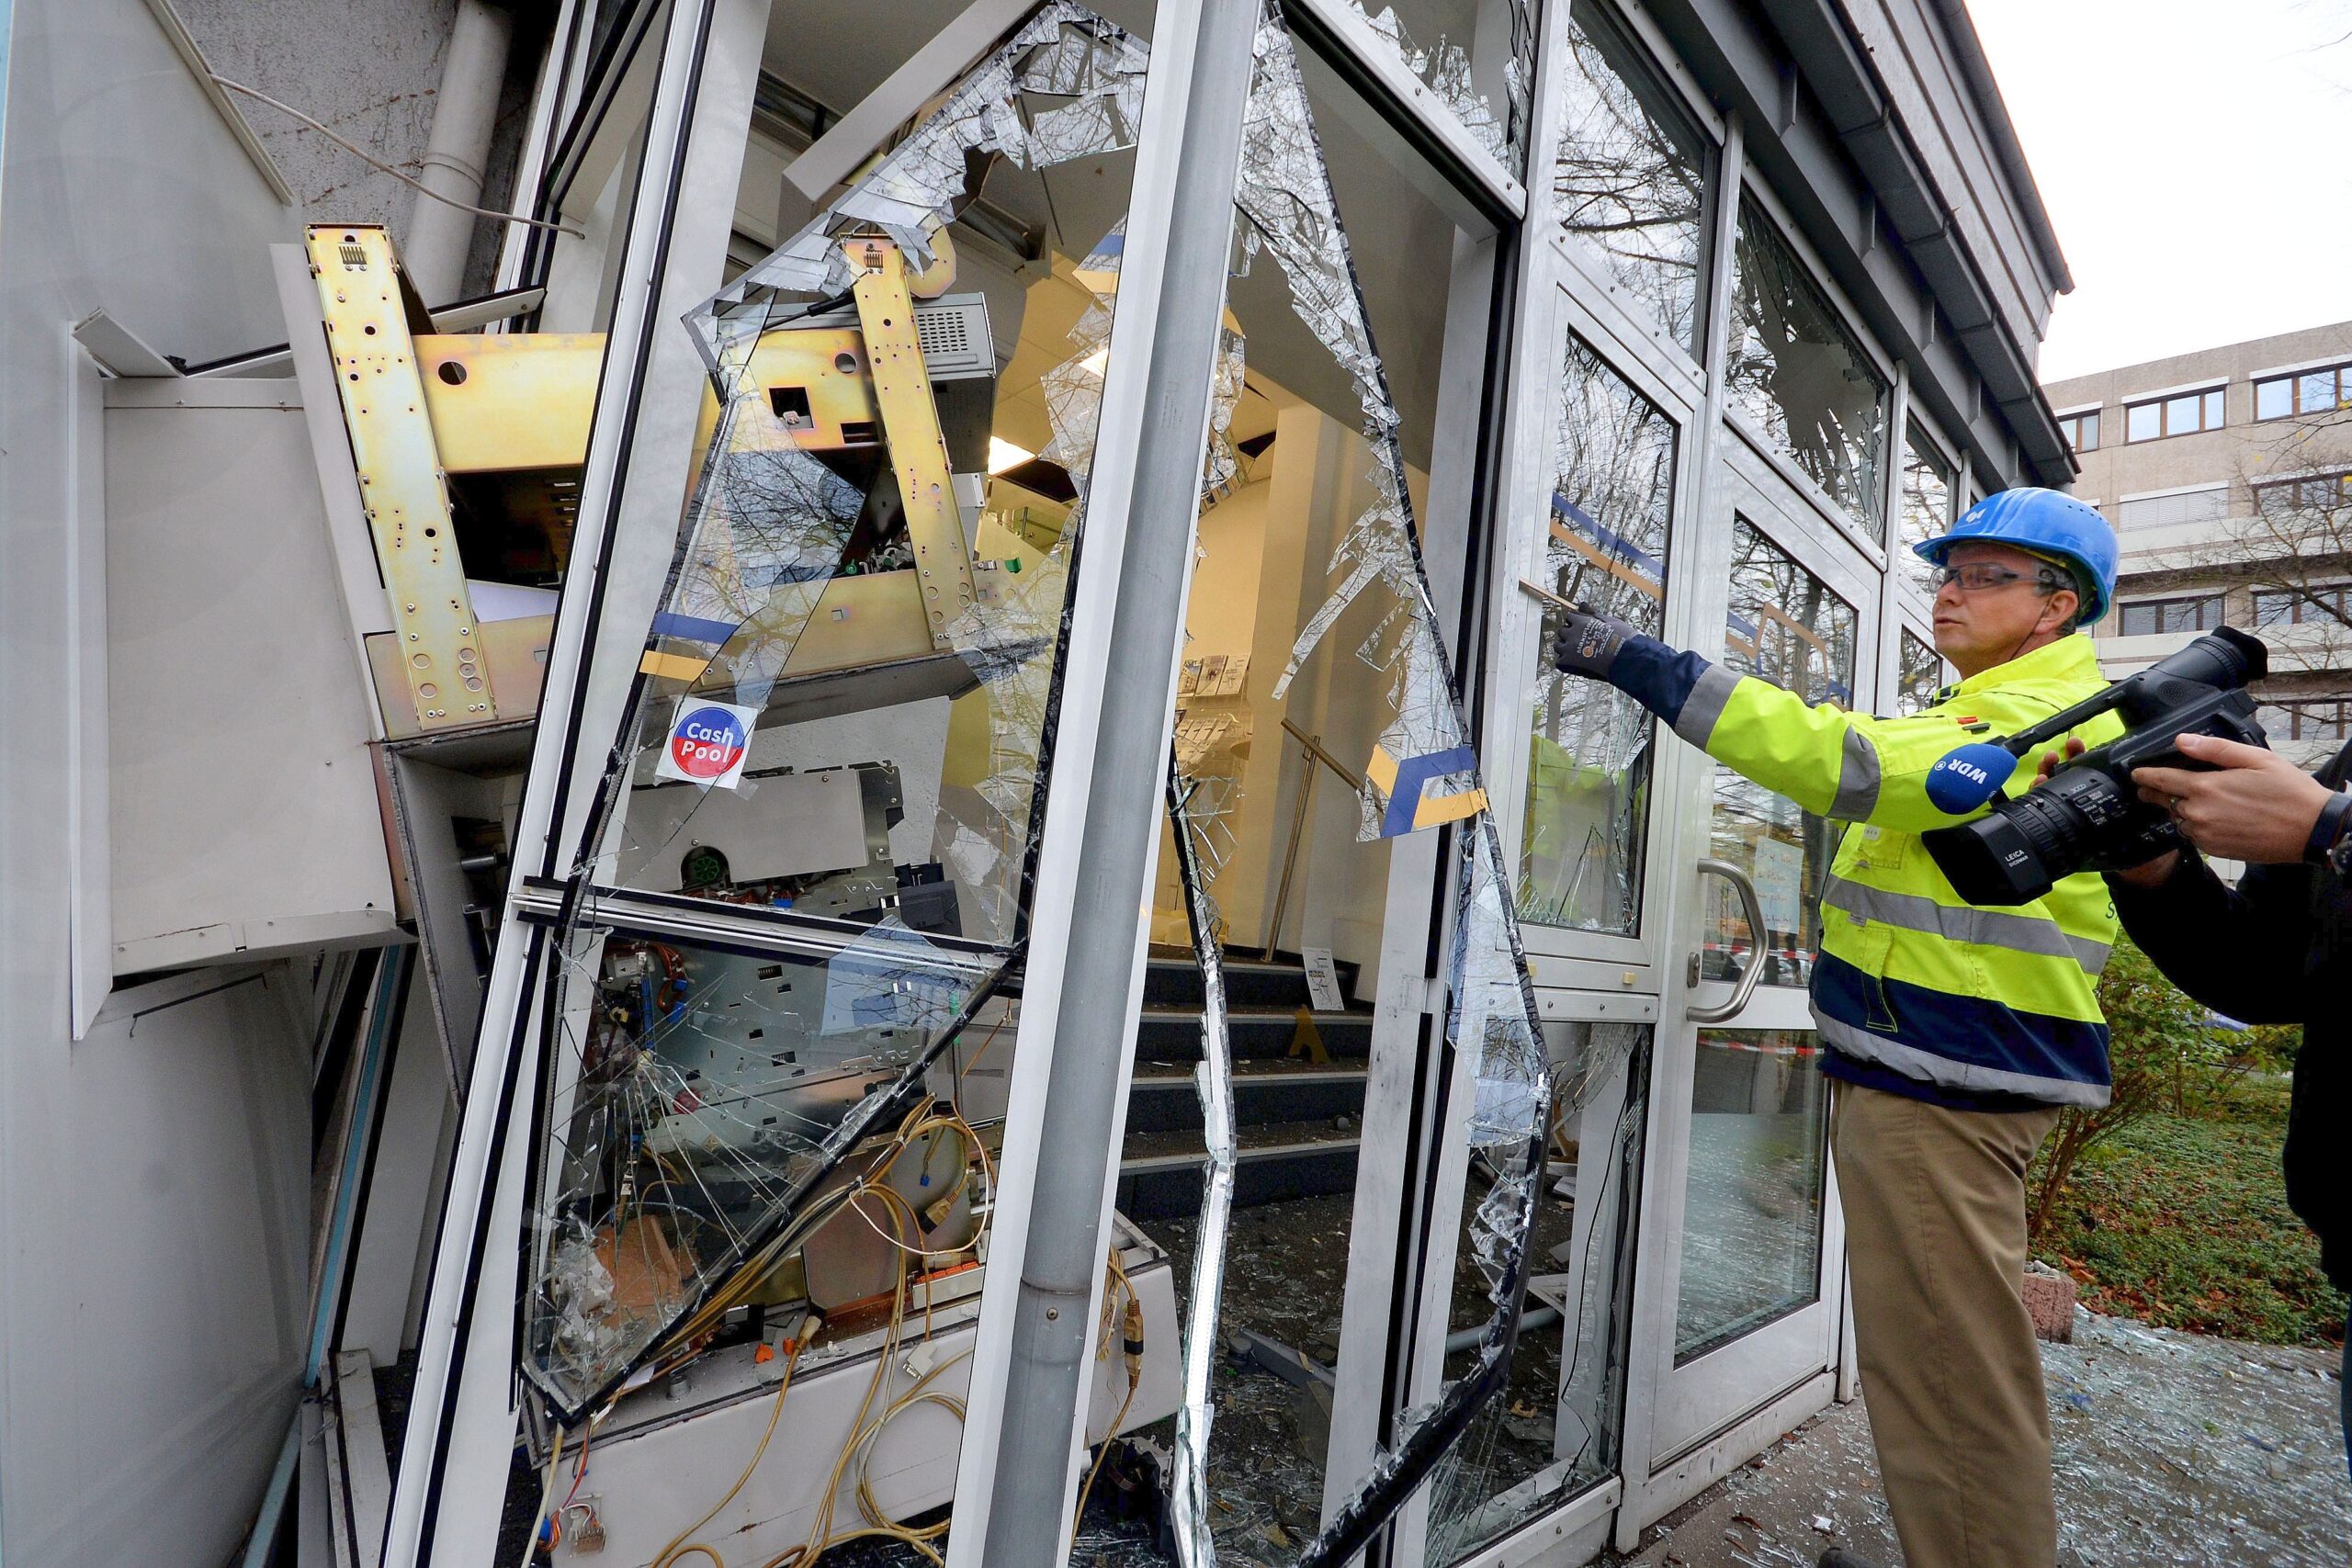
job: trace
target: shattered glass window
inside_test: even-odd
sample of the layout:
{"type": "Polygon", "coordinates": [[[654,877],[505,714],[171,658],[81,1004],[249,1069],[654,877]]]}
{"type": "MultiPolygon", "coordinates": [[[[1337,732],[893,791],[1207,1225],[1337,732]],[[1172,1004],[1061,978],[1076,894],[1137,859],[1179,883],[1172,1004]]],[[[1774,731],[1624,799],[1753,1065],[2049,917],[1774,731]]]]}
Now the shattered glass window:
{"type": "Polygon", "coordinates": [[[1646,307],[1656,322],[1695,359],[1700,355],[1702,280],[1705,271],[1705,197],[1713,146],[1699,124],[1653,70],[1637,45],[1604,5],[1579,2],[1566,13],[1562,120],[1553,173],[1556,220],[1576,243],[1598,255],[1615,282],[1646,307]]]}
{"type": "MultiPolygon", "coordinates": [[[[1426,1562],[1453,1562],[1616,1473],[1629,1355],[1636,1218],[1646,1111],[1651,1029],[1644,1024],[1552,1021],[1543,1027],[1555,1103],[1532,1237],[1523,1313],[1506,1385],[1453,1452],[1430,1522],[1426,1562]]],[[[1452,1371],[1465,1365],[1487,1306],[1466,1260],[1457,1278],[1446,1349],[1452,1371]]]]}
{"type": "Polygon", "coordinates": [[[1534,26],[1528,0],[1397,0],[1375,6],[1377,0],[1347,0],[1369,22],[1372,32],[1488,152],[1515,178],[1522,168],[1534,54],[1534,26]]]}
{"type": "MultiPolygon", "coordinates": [[[[711,371],[698,433],[702,456],[593,840],[581,849],[550,945],[546,1144],[535,1179],[521,1369],[567,1427],[608,1411],[652,1378],[806,1312],[888,1361],[914,1309],[928,1336],[984,1257],[990,1120],[957,1068],[986,1050],[1008,1018],[995,993],[1019,941],[1106,366],[1148,57],[1145,42],[1078,6],[1057,0],[1035,10],[945,91],[805,228],[685,321],[711,371]]],[[[804,1535],[821,1549],[834,1502],[804,1535]]]]}
{"type": "MultiPolygon", "coordinates": [[[[1532,683],[1533,709],[1518,900],[1523,921],[1631,935],[1638,929],[1647,801],[1655,728],[1645,709],[1611,687],[1556,671],[1550,658],[1555,616],[1546,611],[1532,683]]],[[[1667,550],[1673,502],[1677,429],[1671,421],[1571,332],[1566,349],[1555,442],[1544,582],[1560,597],[1626,621],[1651,636],[1663,636],[1667,550]]]]}
{"type": "Polygon", "coordinates": [[[1505,1313],[1519,1298],[1552,1092],[1499,850],[1419,551],[1437,425],[1432,374],[1390,376],[1392,365],[1434,366],[1444,346],[1443,287],[1453,234],[1359,138],[1316,114],[1287,30],[1272,17],[1260,29],[1237,193],[1238,220],[1178,700],[1171,836],[1153,936],[1202,953],[1199,1112],[1207,1129],[1203,1206],[1170,1242],[1193,1250],[1187,1390],[1171,1482],[1179,1559],[1190,1565],[1308,1552],[1343,1561],[1421,1484],[1504,1381],[1505,1313]],[[1485,1182],[1467,1196],[1463,1260],[1479,1320],[1473,1348],[1433,1404],[1398,1416],[1372,1474],[1327,1473],[1332,1399],[1351,1373],[1337,1362],[1355,1162],[1346,1112],[1314,1126],[1261,1121],[1268,1097],[1340,1089],[1361,1097],[1393,838],[1442,828],[1453,835],[1444,1046],[1468,1059],[1469,1102],[1454,1110],[1485,1182]],[[1343,1010],[1318,999],[1271,1019],[1259,1010],[1308,960],[1329,960],[1343,1010]],[[1241,1175],[1225,1181],[1224,1127],[1241,1175]]]}
{"type": "Polygon", "coordinates": [[[1900,716],[1909,716],[1933,705],[1947,682],[1946,664],[1934,647],[1906,628],[1899,633],[1894,711],[1900,716]]]}
{"type": "MultiPolygon", "coordinates": [[[[1733,960],[1765,963],[1761,984],[1800,987],[1809,983],[1812,957],[1818,945],[1818,900],[1837,843],[1837,826],[1720,764],[1716,767],[1711,853],[1746,869],[1757,890],[1767,931],[1756,934],[1724,879],[1717,878],[1702,967],[1705,978],[1731,979],[1740,971],[1733,960]]],[[[1852,706],[1858,612],[1743,517],[1736,517],[1725,632],[1726,665],[1740,675],[1754,675],[1795,693],[1810,704],[1852,706]]]]}
{"type": "Polygon", "coordinates": [[[541,1367],[565,1370],[581,1387],[626,1374],[652,1325],[685,1318],[722,1279],[732,1307],[806,1302],[824,1309],[891,1292],[897,1272],[890,1249],[865,1247],[869,1228],[922,1254],[931,1270],[973,1260],[984,1191],[967,1129],[944,1117],[915,1150],[858,1150],[846,1165],[825,1172],[821,1156],[862,1108],[958,1021],[995,972],[990,953],[972,943],[944,944],[892,920],[831,940],[794,932],[798,951],[737,952],[631,930],[574,927],[572,995],[589,1003],[550,1154],[550,1178],[562,1196],[545,1216],[540,1303],[529,1352],[541,1367]],[[806,1190],[808,1219],[755,1247],[770,1218],[806,1190]],[[895,1198],[856,1192],[863,1168],[882,1168],[895,1198]]]}
{"type": "Polygon", "coordinates": [[[1840,318],[1835,303],[1754,201],[1742,201],[1738,220],[1729,343],[1725,361],[1726,388],[1734,404],[1870,537],[1884,541],[1884,481],[1891,389],[1840,318]]]}
{"type": "Polygon", "coordinates": [[[1915,426],[1906,429],[1900,491],[1901,513],[1894,576],[1919,596],[1931,602],[1934,596],[1933,568],[1914,552],[1914,546],[1949,532],[1954,521],[1953,502],[1957,476],[1953,468],[1915,426]]]}
{"type": "Polygon", "coordinates": [[[1676,1364],[1682,1364],[1819,1299],[1829,1097],[1826,1080],[1818,1070],[1819,1041],[1809,1030],[1701,1030],[1696,1047],[1676,1329],[1676,1364]]]}

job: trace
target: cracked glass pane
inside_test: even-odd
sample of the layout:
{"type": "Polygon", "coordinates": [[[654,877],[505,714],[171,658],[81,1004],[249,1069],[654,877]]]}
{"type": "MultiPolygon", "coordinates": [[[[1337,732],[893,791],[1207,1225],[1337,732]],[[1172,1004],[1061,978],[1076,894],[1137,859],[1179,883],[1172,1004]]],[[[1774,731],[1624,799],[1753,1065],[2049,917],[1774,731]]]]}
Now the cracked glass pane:
{"type": "Polygon", "coordinates": [[[1534,55],[1534,26],[1528,0],[1347,0],[1368,23],[1372,33],[1511,175],[1517,177],[1522,165],[1534,55]]]}
{"type": "MultiPolygon", "coordinates": [[[[1724,878],[1708,878],[1713,886],[1702,973],[1709,979],[1734,979],[1746,963],[1764,962],[1763,985],[1807,985],[1819,935],[1819,898],[1838,841],[1828,820],[1718,764],[1712,824],[1712,853],[1745,869],[1755,885],[1767,931],[1754,933],[1724,878]]],[[[1856,610],[1744,517],[1736,516],[1730,599],[1726,613],[1725,664],[1739,674],[1752,674],[1795,693],[1808,703],[1851,706],[1859,619],[1856,610]]]]}
{"type": "Polygon", "coordinates": [[[1736,407],[1871,538],[1885,540],[1883,488],[1892,389],[1841,319],[1827,293],[1765,214],[1751,200],[1743,200],[1739,211],[1725,372],[1727,392],[1736,407]]]}
{"type": "Polygon", "coordinates": [[[1553,171],[1557,221],[1602,261],[1611,279],[1648,308],[1656,323],[1695,359],[1700,354],[1706,192],[1713,145],[1689,111],[1654,70],[1638,44],[1602,6],[1577,4],[1566,14],[1562,122],[1553,171]]]}
{"type": "MultiPolygon", "coordinates": [[[[1452,1562],[1616,1472],[1630,1337],[1634,1237],[1647,1101],[1651,1029],[1645,1024],[1554,1021],[1543,1026],[1555,1107],[1540,1184],[1523,1313],[1506,1384],[1447,1460],[1430,1521],[1426,1562],[1452,1562]]],[[[1448,1322],[1449,1371],[1458,1374],[1466,1364],[1487,1304],[1464,1246],[1448,1322]]]]}
{"type": "MultiPolygon", "coordinates": [[[[548,1141],[537,1177],[522,1369],[566,1426],[586,1419],[656,1371],[707,1355],[752,1321],[841,1301],[845,1280],[898,1330],[908,1304],[953,1299],[985,1240],[935,1230],[965,1191],[984,1192],[990,1115],[972,1062],[997,1047],[988,1079],[1001,1100],[1012,1007],[990,998],[1021,939],[1102,384],[1109,357],[1148,52],[1141,39],[1060,0],[1031,12],[803,228],[685,321],[712,373],[697,434],[703,453],[608,783],[606,817],[572,867],[549,986],[548,1141]],[[603,930],[616,894],[660,897],[695,938],[603,930]],[[922,1142],[954,1142],[899,1203],[884,1193],[922,1142]],[[842,1264],[816,1238],[837,1226],[866,1250],[842,1264]]],[[[833,1318],[811,1355],[855,1326],[833,1318]]]]}
{"type": "Polygon", "coordinates": [[[1228,1010],[1219,933],[1223,924],[1208,888],[1210,868],[1218,863],[1221,847],[1214,824],[1213,791],[1172,771],[1168,799],[1178,865],[1188,903],[1193,944],[1202,981],[1201,1062],[1194,1076],[1203,1127],[1203,1196],[1195,1230],[1182,1344],[1183,1393],[1177,1417],[1168,1500],[1170,1529],[1183,1568],[1203,1568],[1213,1562],[1216,1501],[1210,1488],[1210,1438],[1215,1412],[1211,1385],[1220,1361],[1219,1313],[1238,1157],[1228,1010]]]}
{"type": "MultiPolygon", "coordinates": [[[[1504,1379],[1505,1325],[1520,1293],[1552,1093],[1502,861],[1419,553],[1416,518],[1430,503],[1437,418],[1432,374],[1391,379],[1374,330],[1418,369],[1444,351],[1443,290],[1429,285],[1450,265],[1453,226],[1404,193],[1378,154],[1312,109],[1287,30],[1271,16],[1260,30],[1237,194],[1238,225],[1177,713],[1175,755],[1182,802],[1155,914],[1155,937],[1226,955],[1202,1010],[1234,1051],[1235,1143],[1250,1174],[1227,1235],[1190,1188],[1167,1229],[1170,1249],[1225,1250],[1227,1269],[1196,1268],[1193,1311],[1213,1290],[1224,1355],[1202,1408],[1216,1416],[1180,1432],[1178,1507],[1204,1489],[1211,1505],[1183,1513],[1182,1562],[1257,1561],[1306,1547],[1306,1561],[1339,1560],[1404,1504],[1504,1379]],[[1349,1091],[1360,1106],[1393,838],[1444,828],[1454,844],[1443,1042],[1465,1065],[1461,1132],[1491,1183],[1465,1199],[1464,1267],[1478,1280],[1487,1327],[1465,1366],[1396,1425],[1396,1440],[1367,1476],[1328,1473],[1357,1115],[1262,1125],[1253,1105],[1349,1091]],[[1300,982],[1315,994],[1288,1019],[1256,1010],[1300,982]],[[1309,1161],[1345,1152],[1342,1183],[1316,1186],[1309,1161]],[[1359,275],[1357,254],[1382,257],[1378,276],[1359,275]]],[[[1130,1113],[1129,1157],[1149,1151],[1130,1113]]]]}
{"type": "MultiPolygon", "coordinates": [[[[1555,616],[1546,610],[1531,685],[1533,712],[1517,907],[1522,921],[1632,935],[1637,929],[1655,726],[1644,709],[1610,687],[1556,671],[1550,659],[1555,616]]],[[[1623,619],[1653,636],[1663,636],[1668,536],[1672,513],[1677,429],[1665,414],[1608,366],[1586,342],[1569,333],[1558,396],[1544,571],[1541,583],[1564,598],[1623,619]]]]}
{"type": "Polygon", "coordinates": [[[798,939],[799,952],[742,953],[625,929],[575,925],[563,959],[560,1100],[567,1111],[552,1128],[548,1171],[558,1196],[537,1213],[534,1249],[542,1261],[530,1305],[530,1362],[576,1397],[634,1371],[645,1344],[667,1333],[681,1361],[734,1310],[801,1303],[825,1310],[893,1289],[893,1252],[870,1248],[865,1231],[920,1254],[926,1276],[954,1271],[978,1256],[984,1156],[970,1127],[950,1111],[916,1116],[932,1122],[915,1152],[855,1149],[858,1124],[909,1066],[968,1015],[994,978],[993,956],[975,943],[944,944],[890,920],[851,934],[798,939]],[[886,1165],[891,1196],[862,1191],[858,1178],[886,1165]],[[797,1225],[772,1235],[771,1217],[797,1202],[806,1211],[797,1225]],[[831,1266],[843,1248],[860,1255],[848,1268],[831,1266]]]}

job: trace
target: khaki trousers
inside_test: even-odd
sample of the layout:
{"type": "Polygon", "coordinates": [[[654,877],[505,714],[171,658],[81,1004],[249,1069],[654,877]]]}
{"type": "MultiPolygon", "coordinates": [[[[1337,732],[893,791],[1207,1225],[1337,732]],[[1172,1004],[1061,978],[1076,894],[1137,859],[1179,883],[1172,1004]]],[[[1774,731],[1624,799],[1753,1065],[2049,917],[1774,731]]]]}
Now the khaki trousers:
{"type": "Polygon", "coordinates": [[[1832,1139],[1845,1217],[1860,1372],[1885,1491],[1908,1568],[2053,1568],[2056,1544],[2049,1420],[2039,1352],[2020,1285],[2026,1256],[2025,1171],[2058,1111],[1961,1111],[1841,1082],[1834,1101],[1832,1139]]]}

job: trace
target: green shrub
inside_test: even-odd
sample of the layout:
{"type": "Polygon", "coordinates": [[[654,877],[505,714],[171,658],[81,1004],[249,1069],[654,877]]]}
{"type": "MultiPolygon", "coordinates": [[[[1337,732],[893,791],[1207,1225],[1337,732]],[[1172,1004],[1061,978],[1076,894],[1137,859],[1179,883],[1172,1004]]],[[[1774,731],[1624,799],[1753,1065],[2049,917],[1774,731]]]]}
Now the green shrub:
{"type": "Polygon", "coordinates": [[[2303,1037],[2301,1025],[2255,1025],[2233,1042],[2238,1057],[2256,1072],[2282,1074],[2290,1072],[2303,1037]]]}
{"type": "Polygon", "coordinates": [[[2278,1166],[2284,1118],[2236,1121],[2176,1116],[2159,1110],[2122,1128],[2085,1155],[2067,1190],[2057,1200],[2035,1251],[2075,1276],[2086,1306],[2165,1326],[2270,1343],[2320,1345],[2341,1335],[2346,1303],[2321,1272],[2317,1240],[2289,1210],[2278,1166]]]}
{"type": "Polygon", "coordinates": [[[2246,1069],[2230,1061],[2230,1033],[2211,1026],[2208,1010],[2173,986],[2127,936],[2120,935],[2098,985],[2098,999],[2110,1031],[2109,1054],[2113,1088],[2109,1105],[2096,1109],[2070,1107],[2063,1111],[2054,1133],[2045,1143],[2030,1180],[2029,1234],[2038,1239],[2046,1228],[2056,1202],[2085,1153],[2156,1109],[2209,1114],[2222,1105],[2246,1069]]]}

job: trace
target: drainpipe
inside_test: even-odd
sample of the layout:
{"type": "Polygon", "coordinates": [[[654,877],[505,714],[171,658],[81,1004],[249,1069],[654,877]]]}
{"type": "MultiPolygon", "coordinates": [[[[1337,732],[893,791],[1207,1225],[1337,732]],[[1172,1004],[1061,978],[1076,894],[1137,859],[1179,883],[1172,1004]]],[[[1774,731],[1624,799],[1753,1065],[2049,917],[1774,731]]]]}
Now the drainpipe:
{"type": "MultiPolygon", "coordinates": [[[[420,177],[422,185],[442,197],[471,206],[479,205],[512,38],[513,17],[507,10],[486,0],[458,0],[420,177]]],[[[460,297],[465,266],[479,217],[420,193],[415,198],[401,256],[410,279],[429,306],[444,305],[460,297]]]]}

